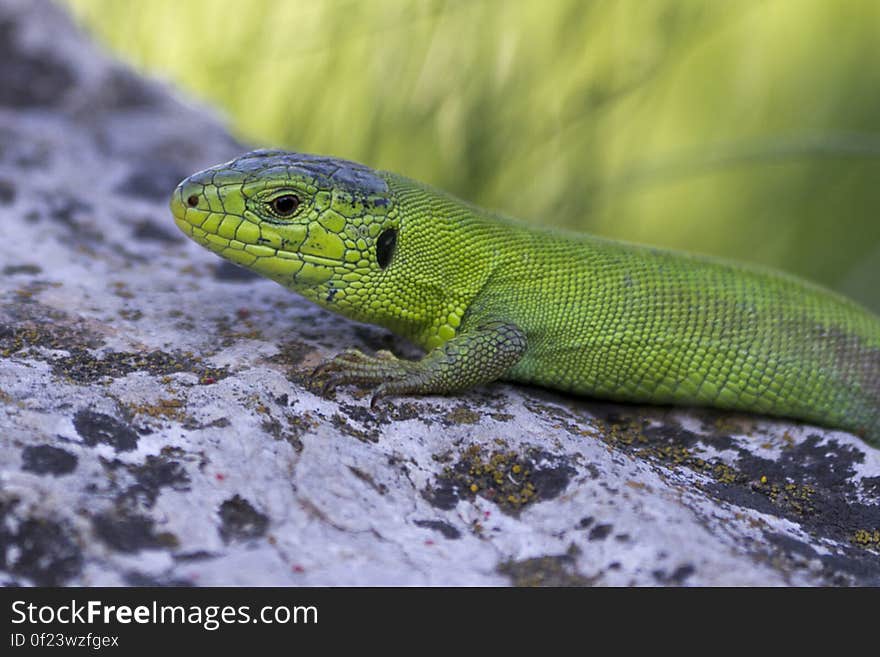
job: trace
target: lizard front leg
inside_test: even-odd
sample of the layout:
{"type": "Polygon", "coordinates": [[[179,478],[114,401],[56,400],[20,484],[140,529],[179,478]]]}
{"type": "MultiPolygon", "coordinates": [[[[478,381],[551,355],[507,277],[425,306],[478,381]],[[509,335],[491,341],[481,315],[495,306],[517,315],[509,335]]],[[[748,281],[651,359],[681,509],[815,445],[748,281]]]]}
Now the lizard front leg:
{"type": "Polygon", "coordinates": [[[374,408],[380,397],[411,393],[424,394],[460,391],[498,379],[520,360],[526,349],[525,333],[514,324],[503,322],[488,322],[463,331],[417,361],[402,360],[387,351],[380,351],[374,356],[368,356],[357,350],[347,350],[319,366],[312,375],[328,375],[324,390],[328,391],[338,386],[351,383],[375,386],[370,406],[374,408]]]}

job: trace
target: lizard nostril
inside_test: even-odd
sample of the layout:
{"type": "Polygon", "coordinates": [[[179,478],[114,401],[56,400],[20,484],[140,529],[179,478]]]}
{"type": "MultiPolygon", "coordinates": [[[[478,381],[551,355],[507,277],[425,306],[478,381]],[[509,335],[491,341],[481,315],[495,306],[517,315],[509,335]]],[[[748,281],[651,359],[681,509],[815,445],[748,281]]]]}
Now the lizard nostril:
{"type": "Polygon", "coordinates": [[[198,204],[198,200],[199,200],[197,195],[193,194],[194,195],[190,195],[187,199],[187,203],[189,207],[196,207],[198,204]]]}

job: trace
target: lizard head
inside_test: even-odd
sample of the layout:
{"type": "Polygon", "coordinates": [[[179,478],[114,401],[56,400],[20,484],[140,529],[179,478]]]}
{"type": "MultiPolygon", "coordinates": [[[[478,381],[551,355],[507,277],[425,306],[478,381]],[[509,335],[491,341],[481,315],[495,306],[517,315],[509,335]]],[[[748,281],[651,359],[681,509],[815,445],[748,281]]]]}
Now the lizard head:
{"type": "Polygon", "coordinates": [[[258,150],[195,174],[180,182],[169,203],[177,225],[191,239],[229,260],[273,280],[326,307],[355,316],[368,312],[370,301],[364,297],[390,266],[396,250],[398,223],[394,198],[385,180],[368,167],[340,159],[278,151],[258,150]]]}

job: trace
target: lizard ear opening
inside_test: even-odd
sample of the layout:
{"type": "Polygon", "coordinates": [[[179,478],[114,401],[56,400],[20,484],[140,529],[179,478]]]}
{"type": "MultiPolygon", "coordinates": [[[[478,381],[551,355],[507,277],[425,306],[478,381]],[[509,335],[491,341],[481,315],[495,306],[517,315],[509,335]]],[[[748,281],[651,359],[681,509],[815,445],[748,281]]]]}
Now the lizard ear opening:
{"type": "Polygon", "coordinates": [[[378,237],[376,243],[376,257],[380,268],[385,269],[389,265],[395,249],[397,236],[397,229],[390,228],[383,231],[378,237]]]}

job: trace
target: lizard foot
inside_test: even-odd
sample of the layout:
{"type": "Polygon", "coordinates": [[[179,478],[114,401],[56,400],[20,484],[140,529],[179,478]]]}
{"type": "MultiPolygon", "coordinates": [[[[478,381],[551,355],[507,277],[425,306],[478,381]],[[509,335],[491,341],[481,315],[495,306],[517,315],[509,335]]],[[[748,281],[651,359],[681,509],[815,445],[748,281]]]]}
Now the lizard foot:
{"type": "Polygon", "coordinates": [[[322,388],[322,394],[328,393],[342,385],[353,384],[378,386],[377,393],[386,382],[406,378],[410,373],[412,363],[399,359],[390,352],[385,350],[380,350],[373,356],[369,356],[356,349],[349,349],[337,355],[318,366],[312,373],[313,378],[326,376],[326,380],[322,388]]]}
{"type": "Polygon", "coordinates": [[[499,378],[520,359],[526,348],[525,334],[516,326],[505,322],[489,322],[454,337],[430,351],[419,361],[402,360],[385,350],[378,351],[373,357],[355,349],[346,350],[314,369],[313,376],[327,376],[323,391],[328,392],[341,385],[351,383],[372,386],[371,408],[375,409],[378,399],[387,396],[406,394],[442,394],[467,389],[499,378]]]}

